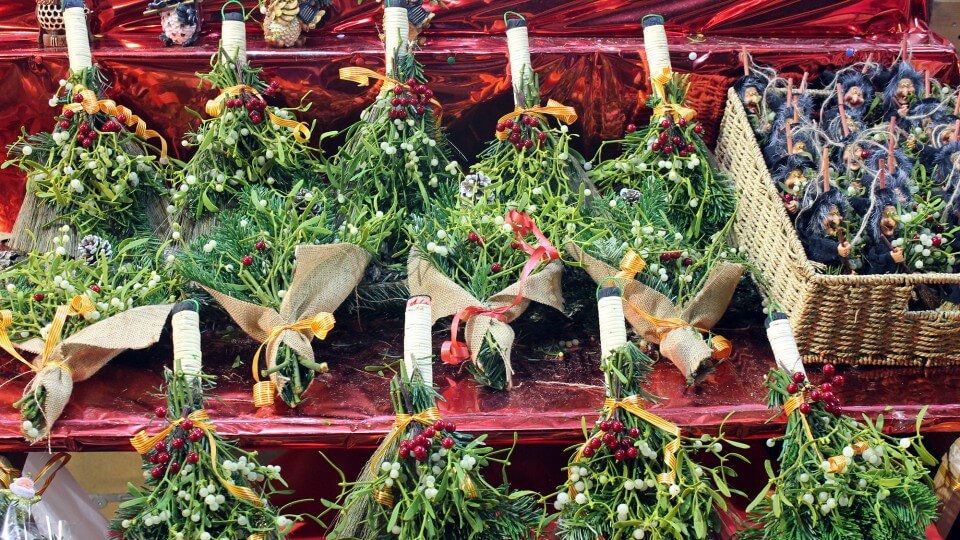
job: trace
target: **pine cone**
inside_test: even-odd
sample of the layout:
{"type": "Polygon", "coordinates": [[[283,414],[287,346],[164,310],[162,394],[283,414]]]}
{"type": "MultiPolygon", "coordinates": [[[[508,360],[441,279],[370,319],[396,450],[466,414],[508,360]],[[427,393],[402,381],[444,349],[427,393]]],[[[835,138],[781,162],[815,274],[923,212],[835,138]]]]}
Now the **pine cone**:
{"type": "MultiPolygon", "coordinates": [[[[312,202],[315,195],[313,191],[305,188],[301,188],[294,198],[295,206],[298,213],[303,214],[312,202]]],[[[312,213],[315,216],[319,215],[322,209],[320,204],[313,204],[312,213]]]]}
{"type": "Polygon", "coordinates": [[[619,196],[627,202],[630,203],[634,203],[640,200],[642,196],[641,192],[635,189],[624,188],[619,191],[619,196]]]}
{"type": "Polygon", "coordinates": [[[77,259],[83,259],[89,265],[94,265],[102,256],[109,260],[112,256],[112,246],[109,241],[96,235],[90,234],[81,239],[78,245],[77,254],[77,259]]]}

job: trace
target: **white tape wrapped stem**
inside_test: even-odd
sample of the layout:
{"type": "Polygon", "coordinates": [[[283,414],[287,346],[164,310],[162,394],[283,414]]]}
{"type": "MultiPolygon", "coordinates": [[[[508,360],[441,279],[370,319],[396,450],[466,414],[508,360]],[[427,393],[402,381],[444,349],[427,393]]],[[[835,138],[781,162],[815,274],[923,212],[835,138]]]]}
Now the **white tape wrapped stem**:
{"type": "Polygon", "coordinates": [[[384,30],[386,73],[390,74],[393,72],[395,56],[399,48],[407,46],[409,39],[409,34],[408,11],[405,7],[384,7],[384,30]]]}
{"type": "Polygon", "coordinates": [[[63,10],[63,15],[70,68],[73,73],[92,67],[92,60],[86,18],[86,11],[84,7],[70,7],[63,10]]]}
{"type": "Polygon", "coordinates": [[[607,293],[598,300],[598,311],[602,358],[607,359],[613,351],[627,344],[627,338],[623,307],[621,296],[616,288],[609,288],[602,291],[614,290],[607,293]]]}
{"type": "Polygon", "coordinates": [[[243,64],[247,64],[246,47],[246,28],[244,20],[232,20],[226,19],[222,21],[221,45],[226,54],[227,58],[223,58],[224,61],[229,60],[235,60],[243,64]]]}
{"type": "Polygon", "coordinates": [[[432,385],[433,381],[432,372],[433,363],[432,352],[432,307],[429,297],[420,296],[411,298],[408,302],[405,313],[404,332],[403,358],[407,373],[412,375],[417,369],[426,384],[432,385]]]}
{"type": "Polygon", "coordinates": [[[188,380],[191,380],[202,372],[201,336],[199,326],[199,312],[191,310],[185,310],[174,313],[171,320],[174,355],[174,368],[183,372],[188,380]]]}
{"type": "Polygon", "coordinates": [[[515,105],[519,107],[524,105],[519,100],[518,96],[522,95],[524,86],[524,77],[531,77],[533,72],[531,63],[528,30],[527,25],[517,26],[506,31],[512,82],[514,91],[515,105]]]}
{"type": "Polygon", "coordinates": [[[644,46],[651,76],[658,75],[666,68],[672,71],[669,53],[669,48],[663,20],[659,15],[648,15],[643,22],[644,46]]]}
{"type": "Polygon", "coordinates": [[[770,344],[773,351],[774,357],[779,367],[791,374],[798,372],[802,373],[806,376],[805,370],[803,366],[796,340],[788,319],[781,314],[779,318],[769,321],[767,325],[767,336],[770,344]]]}

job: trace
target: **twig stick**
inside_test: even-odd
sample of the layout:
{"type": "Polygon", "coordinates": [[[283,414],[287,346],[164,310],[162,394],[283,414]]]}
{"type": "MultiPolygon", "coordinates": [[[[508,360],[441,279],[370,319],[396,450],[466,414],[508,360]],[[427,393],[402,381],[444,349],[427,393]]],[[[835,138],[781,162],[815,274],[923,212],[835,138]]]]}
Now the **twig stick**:
{"type": "Polygon", "coordinates": [[[849,136],[850,132],[845,112],[845,108],[844,97],[841,84],[838,82],[836,86],[839,114],[844,136],[849,136]]]}
{"type": "Polygon", "coordinates": [[[887,166],[888,172],[892,174],[894,170],[894,166],[896,165],[896,159],[894,154],[896,138],[896,117],[891,116],[889,129],[888,144],[888,157],[887,166]]]}
{"type": "Polygon", "coordinates": [[[750,75],[749,59],[746,47],[742,46],[740,55],[743,68],[743,73],[745,77],[750,75]]]}

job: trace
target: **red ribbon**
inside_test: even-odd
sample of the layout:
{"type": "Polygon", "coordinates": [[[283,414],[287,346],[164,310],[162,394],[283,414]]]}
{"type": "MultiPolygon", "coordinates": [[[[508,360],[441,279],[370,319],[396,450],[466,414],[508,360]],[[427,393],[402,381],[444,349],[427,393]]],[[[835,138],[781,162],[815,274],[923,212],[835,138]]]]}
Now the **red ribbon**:
{"type": "Polygon", "coordinates": [[[463,308],[456,313],[451,324],[451,339],[444,342],[441,348],[441,359],[448,364],[457,365],[471,357],[467,344],[458,340],[458,332],[461,320],[465,323],[475,316],[484,316],[506,323],[506,313],[522,301],[525,282],[541,262],[559,259],[559,253],[528,215],[513,209],[505,216],[505,222],[513,228],[517,242],[529,257],[521,273],[518,293],[511,304],[495,308],[488,308],[480,306],[470,306],[463,308]],[[536,238],[538,244],[534,247],[525,241],[525,237],[531,234],[536,238]]]}

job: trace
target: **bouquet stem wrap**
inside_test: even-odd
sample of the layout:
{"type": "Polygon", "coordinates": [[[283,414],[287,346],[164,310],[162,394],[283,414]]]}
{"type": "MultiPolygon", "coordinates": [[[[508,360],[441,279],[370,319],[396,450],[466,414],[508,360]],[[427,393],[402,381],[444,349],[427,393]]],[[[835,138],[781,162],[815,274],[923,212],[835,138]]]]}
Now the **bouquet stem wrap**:
{"type": "Polygon", "coordinates": [[[562,265],[557,261],[552,261],[544,266],[541,270],[530,276],[522,286],[519,281],[492,295],[484,302],[474,296],[450,279],[419,254],[417,248],[411,248],[408,265],[408,277],[411,296],[430,295],[433,307],[432,318],[433,323],[442,318],[455,315],[463,309],[478,306],[494,309],[512,305],[522,289],[522,298],[516,305],[502,313],[502,318],[492,318],[481,314],[470,318],[464,327],[465,341],[469,349],[471,359],[480,370],[477,356],[488,333],[492,336],[498,352],[504,360],[507,378],[507,388],[512,387],[511,350],[515,335],[509,324],[525,312],[532,300],[563,311],[563,302],[561,288],[562,265]]]}
{"type": "MultiPolygon", "coordinates": [[[[45,393],[41,412],[44,422],[36,437],[25,437],[32,445],[47,436],[52,426],[62,413],[71,395],[74,383],[89,379],[111,360],[126,350],[139,350],[148,348],[158,342],[172,306],[168,304],[137,307],[107,318],[81,330],[56,345],[56,337],[45,342],[35,339],[16,345],[18,349],[38,355],[32,364],[36,374],[24,391],[24,397],[45,393]]],[[[50,334],[59,334],[59,330],[52,329],[50,334]]]]}
{"type": "MultiPolygon", "coordinates": [[[[368,252],[353,244],[339,243],[327,245],[301,245],[296,250],[296,269],[289,289],[283,299],[278,312],[270,308],[242,301],[206,287],[203,288],[215,298],[235,322],[252,338],[264,344],[267,371],[275,367],[279,344],[283,343],[302,358],[313,362],[314,355],[311,343],[314,334],[309,328],[301,329],[290,328],[275,336],[277,328],[295,326],[306,318],[313,318],[322,313],[333,313],[355,288],[362,278],[370,257],[368,252]]],[[[273,371],[269,376],[276,389],[281,389],[287,382],[273,371]]],[[[254,363],[255,379],[259,381],[259,366],[254,363]]]]}
{"type": "MultiPolygon", "coordinates": [[[[648,341],[659,344],[661,354],[673,362],[688,380],[693,380],[707,372],[712,365],[711,359],[729,353],[729,343],[724,340],[714,340],[713,348],[704,341],[699,334],[712,328],[725,312],[738,283],[743,270],[742,265],[722,261],[713,270],[700,292],[681,309],[664,295],[629,277],[623,280],[625,316],[635,331],[648,341]]],[[[567,244],[567,250],[575,260],[581,263],[593,280],[599,284],[617,275],[618,270],[594,258],[575,245],[567,244]]]]}

